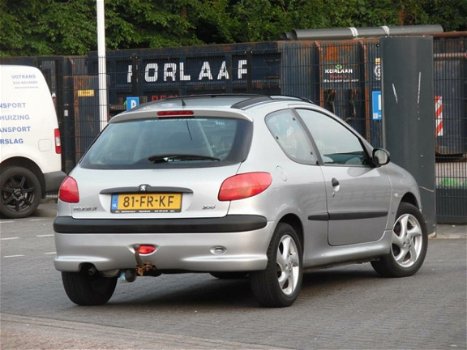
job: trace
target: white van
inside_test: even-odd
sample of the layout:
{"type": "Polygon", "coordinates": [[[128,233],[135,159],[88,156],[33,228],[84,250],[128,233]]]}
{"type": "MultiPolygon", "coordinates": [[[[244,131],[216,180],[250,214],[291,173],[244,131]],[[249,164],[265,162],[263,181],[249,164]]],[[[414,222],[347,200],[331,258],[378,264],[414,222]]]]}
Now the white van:
{"type": "Polygon", "coordinates": [[[28,66],[0,65],[0,216],[11,218],[21,218],[31,215],[39,205],[41,198],[45,197],[47,193],[56,193],[65,174],[61,170],[61,151],[60,136],[55,108],[50,91],[42,73],[37,68],[28,66]]]}

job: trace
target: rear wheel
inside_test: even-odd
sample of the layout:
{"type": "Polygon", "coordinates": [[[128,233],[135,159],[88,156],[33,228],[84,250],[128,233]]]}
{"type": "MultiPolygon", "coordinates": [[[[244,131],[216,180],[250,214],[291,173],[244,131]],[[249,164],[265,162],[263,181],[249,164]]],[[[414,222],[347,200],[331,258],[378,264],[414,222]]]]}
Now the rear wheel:
{"type": "Polygon", "coordinates": [[[296,232],[293,227],[285,223],[280,223],[276,229],[267,252],[268,262],[266,270],[253,272],[250,275],[251,288],[255,296],[261,305],[272,307],[281,307],[290,306],[296,299],[301,288],[303,272],[302,261],[302,252],[301,243],[296,232]]]}
{"type": "Polygon", "coordinates": [[[37,208],[40,202],[42,190],[39,180],[35,174],[29,169],[17,166],[13,166],[4,169],[0,171],[0,214],[9,218],[23,218],[31,215],[37,208]]]}
{"type": "Polygon", "coordinates": [[[103,277],[93,268],[89,269],[84,269],[79,272],[62,272],[62,280],[65,291],[70,300],[78,305],[87,306],[105,304],[112,296],[116,286],[117,281],[117,277],[103,277]]]}
{"type": "Polygon", "coordinates": [[[393,228],[391,250],[388,254],[380,258],[380,260],[371,263],[376,272],[386,277],[403,277],[412,275],[417,272],[423,263],[427,251],[428,237],[424,219],[418,208],[411,204],[402,202],[398,210],[396,220],[393,228]]]}

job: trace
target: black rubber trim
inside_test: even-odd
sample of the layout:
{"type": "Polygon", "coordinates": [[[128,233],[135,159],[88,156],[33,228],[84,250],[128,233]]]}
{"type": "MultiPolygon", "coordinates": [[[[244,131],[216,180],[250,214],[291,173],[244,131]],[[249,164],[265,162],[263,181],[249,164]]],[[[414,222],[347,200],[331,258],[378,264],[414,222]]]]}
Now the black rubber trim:
{"type": "Polygon", "coordinates": [[[362,212],[351,212],[333,213],[329,213],[330,219],[331,220],[348,220],[367,219],[387,216],[388,212],[386,211],[364,211],[362,212]]]}
{"type": "Polygon", "coordinates": [[[252,96],[251,98],[238,102],[232,105],[231,108],[242,109],[251,105],[257,104],[258,103],[267,101],[271,101],[271,98],[268,96],[252,96]]]}
{"type": "Polygon", "coordinates": [[[129,187],[121,187],[105,189],[100,192],[100,194],[113,194],[136,193],[194,193],[191,189],[186,188],[174,187],[157,187],[146,185],[146,190],[142,192],[139,186],[129,187]]]}
{"type": "Polygon", "coordinates": [[[308,220],[317,221],[328,221],[329,219],[329,214],[327,213],[321,213],[323,214],[318,214],[310,215],[308,216],[308,220]]]}
{"type": "Polygon", "coordinates": [[[201,218],[179,219],[75,219],[69,216],[58,216],[54,221],[54,230],[58,233],[159,233],[211,233],[234,232],[250,231],[264,228],[267,224],[267,220],[264,216],[250,215],[230,215],[220,218],[201,218]]]}
{"type": "Polygon", "coordinates": [[[367,219],[387,216],[388,212],[386,211],[366,211],[364,212],[349,212],[333,213],[317,214],[308,216],[308,220],[320,221],[339,220],[350,220],[367,219]]]}

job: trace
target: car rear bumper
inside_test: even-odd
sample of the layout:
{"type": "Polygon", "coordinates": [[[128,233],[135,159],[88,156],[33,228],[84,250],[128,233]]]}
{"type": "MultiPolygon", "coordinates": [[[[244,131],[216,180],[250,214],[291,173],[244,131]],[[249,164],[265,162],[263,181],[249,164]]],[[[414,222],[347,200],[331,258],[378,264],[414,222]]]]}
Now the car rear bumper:
{"type": "Polygon", "coordinates": [[[199,232],[192,228],[194,232],[179,232],[151,233],[132,232],[136,226],[129,232],[114,232],[98,233],[92,232],[62,233],[58,217],[54,226],[57,230],[55,237],[57,255],[55,259],[55,268],[60,271],[79,271],[83,264],[92,264],[100,271],[122,270],[136,268],[138,264],[138,259],[135,255],[135,247],[142,244],[150,244],[156,246],[156,251],[149,255],[140,255],[139,264],[150,264],[160,271],[169,270],[212,272],[210,271],[250,271],[266,269],[267,259],[266,253],[274,227],[273,222],[265,222],[262,228],[245,231],[225,231],[229,226],[219,226],[220,230],[199,232]]]}
{"type": "Polygon", "coordinates": [[[235,232],[250,231],[264,228],[267,224],[267,220],[265,217],[256,215],[228,215],[223,217],[215,218],[163,219],[75,219],[69,216],[58,216],[54,222],[54,231],[60,233],[108,233],[112,234],[117,233],[198,233],[207,232],[211,233],[224,232],[235,232]]]}

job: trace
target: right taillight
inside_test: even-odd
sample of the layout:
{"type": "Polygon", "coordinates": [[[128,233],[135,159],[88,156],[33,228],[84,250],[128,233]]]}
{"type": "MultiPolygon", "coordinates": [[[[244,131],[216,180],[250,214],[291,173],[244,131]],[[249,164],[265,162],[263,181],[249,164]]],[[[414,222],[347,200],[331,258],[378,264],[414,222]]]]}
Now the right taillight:
{"type": "Polygon", "coordinates": [[[252,172],[250,173],[245,173],[236,175],[228,178],[222,183],[218,196],[219,201],[232,201],[252,197],[266,190],[272,184],[272,175],[266,172],[252,172]]]}
{"type": "Polygon", "coordinates": [[[61,201],[69,203],[78,203],[79,201],[79,196],[78,185],[76,181],[73,177],[69,176],[67,176],[63,181],[59,189],[59,194],[58,196],[61,201]]]}
{"type": "Polygon", "coordinates": [[[56,154],[61,154],[62,150],[61,144],[60,133],[59,129],[57,127],[55,130],[54,128],[54,132],[55,150],[56,154]]]}

